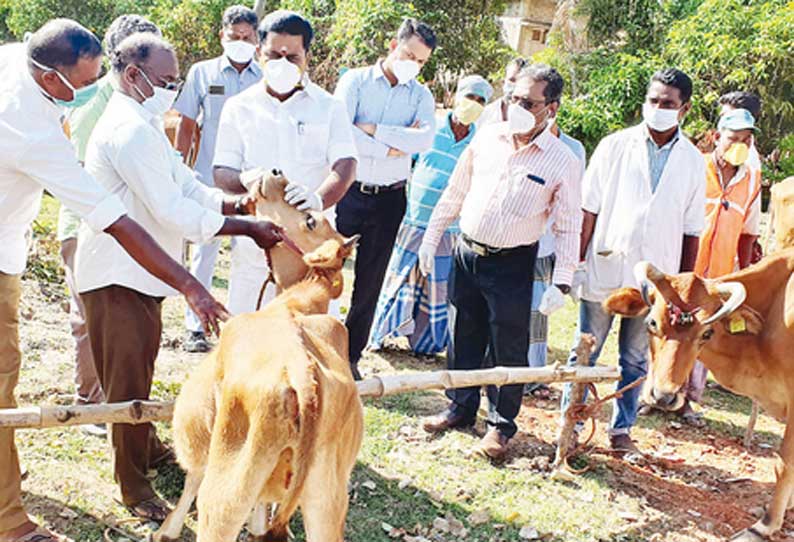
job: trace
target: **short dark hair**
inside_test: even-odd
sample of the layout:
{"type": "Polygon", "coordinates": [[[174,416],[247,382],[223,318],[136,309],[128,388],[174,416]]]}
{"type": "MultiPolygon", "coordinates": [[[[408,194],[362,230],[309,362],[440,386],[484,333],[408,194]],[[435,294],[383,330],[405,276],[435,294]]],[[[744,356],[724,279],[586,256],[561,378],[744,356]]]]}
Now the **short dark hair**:
{"type": "Polygon", "coordinates": [[[762,102],[759,96],[749,92],[743,91],[734,91],[722,95],[719,99],[719,105],[728,105],[734,108],[748,110],[757,121],[761,112],[762,102]]]}
{"type": "Polygon", "coordinates": [[[59,17],[48,22],[32,35],[27,44],[27,53],[29,58],[42,65],[51,68],[70,68],[76,65],[81,58],[87,58],[94,59],[102,54],[102,47],[99,38],[74,20],[59,17]]]}
{"type": "Polygon", "coordinates": [[[134,14],[126,14],[118,17],[111,23],[106,32],[104,38],[105,49],[109,54],[116,49],[123,40],[132,35],[141,32],[145,32],[154,34],[158,36],[162,36],[160,29],[152,22],[142,15],[134,14]]]}
{"type": "Polygon", "coordinates": [[[118,74],[123,72],[131,64],[138,66],[144,65],[154,51],[163,49],[174,52],[173,46],[162,38],[151,33],[136,33],[123,40],[111,54],[111,64],[114,72],[118,74]]]}
{"type": "Polygon", "coordinates": [[[650,82],[659,82],[665,85],[678,89],[683,103],[689,102],[691,98],[693,90],[693,85],[692,81],[688,75],[682,71],[674,68],[666,68],[657,71],[652,76],[650,82]]]}
{"type": "Polygon", "coordinates": [[[518,73],[517,79],[528,77],[534,82],[547,82],[543,92],[546,104],[560,101],[564,86],[564,80],[557,70],[545,64],[526,64],[518,73]]]}
{"type": "Polygon", "coordinates": [[[243,5],[234,5],[227,8],[224,12],[222,18],[222,27],[225,28],[242,23],[246,23],[252,26],[256,30],[259,23],[258,17],[255,11],[243,5]]]}
{"type": "Polygon", "coordinates": [[[397,41],[408,41],[412,36],[418,36],[424,44],[434,51],[437,46],[437,38],[435,32],[429,25],[414,18],[405,18],[399,28],[397,34],[397,41]]]}
{"type": "Polygon", "coordinates": [[[258,35],[260,43],[264,42],[269,33],[279,33],[302,37],[304,49],[308,51],[314,36],[314,32],[312,27],[308,20],[296,12],[287,10],[277,10],[267,15],[262,21],[258,29],[258,35]]]}

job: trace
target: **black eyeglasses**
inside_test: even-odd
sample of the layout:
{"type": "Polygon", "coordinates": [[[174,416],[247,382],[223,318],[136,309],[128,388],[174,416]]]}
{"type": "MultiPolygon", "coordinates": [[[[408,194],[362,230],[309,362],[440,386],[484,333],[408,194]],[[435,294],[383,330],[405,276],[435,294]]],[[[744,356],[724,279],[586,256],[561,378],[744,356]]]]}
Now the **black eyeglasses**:
{"type": "MultiPolygon", "coordinates": [[[[162,84],[156,86],[161,86],[159,87],[171,91],[178,91],[182,88],[184,81],[180,80],[170,82],[161,80],[162,84]]],[[[152,81],[143,69],[139,67],[139,71],[144,77],[153,90],[155,86],[152,81]]]]}
{"type": "Polygon", "coordinates": [[[513,95],[511,99],[513,103],[517,104],[523,108],[529,111],[535,110],[540,106],[547,105],[546,100],[539,100],[537,101],[526,98],[521,98],[515,95],[513,95]]]}

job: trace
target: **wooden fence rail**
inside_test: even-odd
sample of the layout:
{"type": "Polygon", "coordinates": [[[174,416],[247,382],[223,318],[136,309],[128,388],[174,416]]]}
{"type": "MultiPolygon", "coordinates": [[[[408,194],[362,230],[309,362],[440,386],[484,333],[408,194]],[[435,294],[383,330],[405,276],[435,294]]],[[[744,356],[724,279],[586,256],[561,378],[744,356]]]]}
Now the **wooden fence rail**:
{"type": "MultiPolygon", "coordinates": [[[[382,375],[367,379],[357,383],[360,397],[381,397],[395,394],[434,389],[444,389],[473,386],[519,384],[534,382],[573,382],[588,383],[613,382],[620,379],[620,371],[618,367],[597,366],[593,367],[570,367],[557,365],[538,368],[517,368],[499,367],[488,369],[468,371],[443,371],[382,375]]],[[[137,401],[91,405],[49,406],[32,406],[9,409],[0,409],[0,428],[33,428],[38,429],[100,423],[119,423],[136,424],[148,422],[170,420],[173,413],[173,402],[137,401]]]]}

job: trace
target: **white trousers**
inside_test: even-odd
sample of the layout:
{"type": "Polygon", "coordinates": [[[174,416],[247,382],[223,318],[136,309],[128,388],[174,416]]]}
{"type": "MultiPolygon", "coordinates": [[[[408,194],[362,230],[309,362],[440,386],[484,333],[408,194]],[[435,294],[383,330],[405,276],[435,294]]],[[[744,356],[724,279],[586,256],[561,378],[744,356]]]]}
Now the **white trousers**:
{"type": "MultiPolygon", "coordinates": [[[[194,245],[192,249],[192,255],[190,269],[191,274],[198,279],[201,284],[210,292],[216,262],[221,243],[221,239],[216,239],[208,243],[201,245],[194,245]]],[[[185,327],[187,331],[194,332],[202,331],[201,322],[189,307],[185,310],[185,327]]]]}

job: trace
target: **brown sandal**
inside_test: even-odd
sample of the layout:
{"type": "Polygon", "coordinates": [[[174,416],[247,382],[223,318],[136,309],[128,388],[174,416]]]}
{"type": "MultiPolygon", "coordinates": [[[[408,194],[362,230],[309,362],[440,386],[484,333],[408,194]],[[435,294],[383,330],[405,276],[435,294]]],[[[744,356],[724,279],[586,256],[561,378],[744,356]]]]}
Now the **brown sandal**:
{"type": "Polygon", "coordinates": [[[165,520],[172,510],[168,504],[162,499],[158,497],[151,498],[132,505],[126,505],[126,507],[131,513],[137,517],[148,521],[161,522],[165,520]]]}

